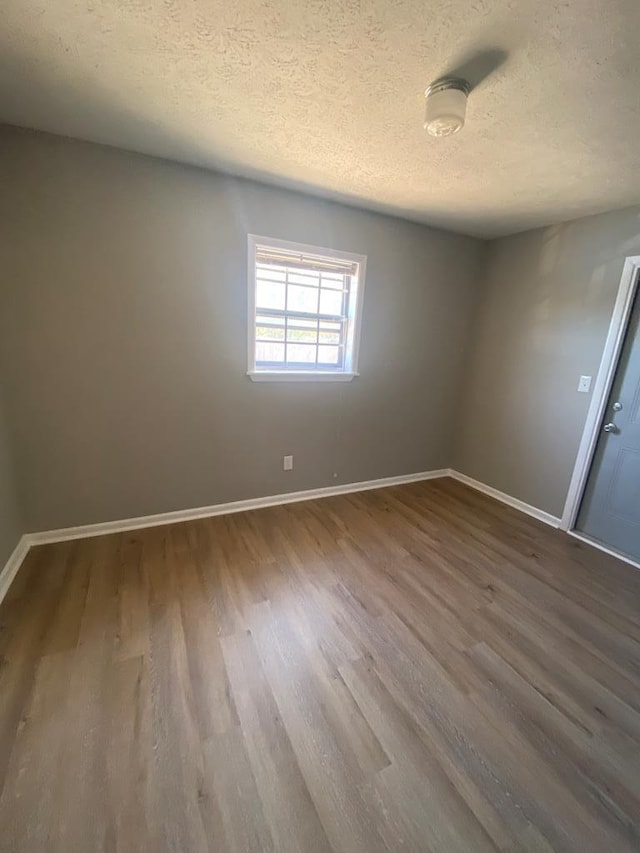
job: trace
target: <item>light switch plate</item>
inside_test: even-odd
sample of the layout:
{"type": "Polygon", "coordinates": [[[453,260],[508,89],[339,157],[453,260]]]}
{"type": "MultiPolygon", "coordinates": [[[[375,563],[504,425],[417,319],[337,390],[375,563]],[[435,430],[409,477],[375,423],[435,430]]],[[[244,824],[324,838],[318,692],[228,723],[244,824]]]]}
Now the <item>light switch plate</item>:
{"type": "Polygon", "coordinates": [[[584,375],[580,377],[578,385],[578,392],[584,393],[588,393],[590,391],[591,381],[592,377],[584,375]]]}

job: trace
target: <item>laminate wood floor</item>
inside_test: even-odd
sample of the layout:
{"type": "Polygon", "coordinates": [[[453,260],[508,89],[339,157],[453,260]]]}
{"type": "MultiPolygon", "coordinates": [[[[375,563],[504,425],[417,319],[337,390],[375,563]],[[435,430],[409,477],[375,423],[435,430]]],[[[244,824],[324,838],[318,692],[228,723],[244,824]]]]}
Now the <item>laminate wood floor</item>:
{"type": "Polygon", "coordinates": [[[0,609],[0,843],[4,851],[217,851],[296,851],[300,853],[402,851],[628,851],[640,849],[640,572],[451,480],[443,479],[33,549],[0,609]]]}

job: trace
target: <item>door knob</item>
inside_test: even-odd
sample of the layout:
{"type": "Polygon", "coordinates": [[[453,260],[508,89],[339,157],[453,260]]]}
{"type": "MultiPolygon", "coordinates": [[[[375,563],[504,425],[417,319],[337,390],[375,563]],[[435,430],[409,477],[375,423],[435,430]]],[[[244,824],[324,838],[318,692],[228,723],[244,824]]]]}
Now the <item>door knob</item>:
{"type": "Polygon", "coordinates": [[[604,424],[603,429],[605,432],[610,433],[618,433],[619,431],[618,427],[612,422],[611,422],[604,424]]]}

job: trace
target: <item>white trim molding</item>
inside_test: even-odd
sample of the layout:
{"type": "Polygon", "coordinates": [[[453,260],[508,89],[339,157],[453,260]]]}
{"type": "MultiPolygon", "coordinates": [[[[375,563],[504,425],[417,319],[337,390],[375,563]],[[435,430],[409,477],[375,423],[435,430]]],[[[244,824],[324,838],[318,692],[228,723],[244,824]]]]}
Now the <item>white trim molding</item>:
{"type": "Polygon", "coordinates": [[[476,490],[481,492],[538,520],[555,528],[560,527],[560,519],[548,513],[511,496],[457,471],[450,469],[449,475],[453,478],[476,490]]]}
{"type": "MultiPolygon", "coordinates": [[[[560,527],[560,519],[494,488],[452,469],[438,469],[429,471],[383,478],[225,503],[146,516],[24,534],[0,573],[0,604],[3,599],[31,547],[35,546],[172,524],[181,522],[328,497],[447,477],[455,479],[468,486],[555,528],[560,527]]],[[[569,534],[596,548],[639,568],[638,564],[573,531],[569,534]]]]}
{"type": "Polygon", "coordinates": [[[31,542],[28,534],[21,537],[13,552],[12,552],[0,573],[0,604],[8,591],[10,586],[29,551],[31,546],[31,542]]]}
{"type": "Polygon", "coordinates": [[[247,374],[253,382],[307,382],[311,381],[320,382],[349,382],[360,374],[355,373],[341,372],[317,371],[291,371],[248,371],[247,374]]]}
{"type": "Polygon", "coordinates": [[[208,506],[132,518],[39,532],[26,535],[31,545],[46,544],[164,525],[263,508],[369,490],[444,477],[449,475],[449,469],[441,469],[431,471],[402,475],[268,496],[248,499],[208,506]]]}
{"type": "Polygon", "coordinates": [[[565,531],[569,532],[574,528],[599,436],[599,429],[613,383],[638,284],[640,267],[640,256],[631,256],[626,258],[595,384],[567,495],[560,526],[565,531]]]}
{"type": "Polygon", "coordinates": [[[570,536],[582,542],[622,561],[632,566],[637,569],[640,569],[640,563],[625,555],[612,549],[607,547],[598,541],[582,534],[581,532],[574,530],[567,531],[570,536]]]}
{"type": "Polygon", "coordinates": [[[31,547],[35,546],[129,531],[234,513],[339,495],[434,479],[449,476],[449,469],[434,470],[357,482],[237,501],[202,507],[119,520],[24,534],[0,573],[0,604],[3,599],[31,547]]]}

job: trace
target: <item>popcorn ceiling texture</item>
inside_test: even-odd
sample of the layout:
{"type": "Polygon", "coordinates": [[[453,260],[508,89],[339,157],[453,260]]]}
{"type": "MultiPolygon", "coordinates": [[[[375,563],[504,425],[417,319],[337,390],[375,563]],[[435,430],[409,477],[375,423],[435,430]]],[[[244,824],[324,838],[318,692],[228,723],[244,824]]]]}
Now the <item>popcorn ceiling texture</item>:
{"type": "Polygon", "coordinates": [[[206,166],[324,195],[479,236],[495,236],[640,201],[640,3],[636,0],[362,0],[4,0],[0,33],[0,117],[2,121],[206,166]],[[433,79],[464,66],[478,84],[470,96],[467,127],[455,138],[434,141],[423,130],[424,89],[433,79]],[[504,52],[494,71],[482,81],[482,55],[504,52]]]}

